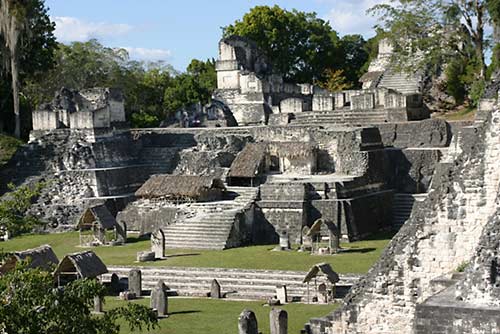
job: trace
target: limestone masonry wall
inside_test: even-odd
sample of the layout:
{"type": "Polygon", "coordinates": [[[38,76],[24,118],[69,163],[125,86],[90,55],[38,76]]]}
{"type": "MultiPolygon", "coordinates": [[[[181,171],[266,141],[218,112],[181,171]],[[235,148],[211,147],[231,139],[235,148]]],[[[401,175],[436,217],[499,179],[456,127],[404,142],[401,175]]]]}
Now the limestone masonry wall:
{"type": "Polygon", "coordinates": [[[462,129],[457,138],[460,149],[451,151],[449,156],[437,168],[427,199],[417,205],[410,219],[393,239],[381,258],[361,282],[353,288],[340,309],[323,319],[311,319],[311,333],[412,333],[414,329],[416,305],[424,301],[433,294],[430,284],[431,280],[443,274],[451,272],[464,262],[470,260],[489,217],[496,211],[496,200],[499,189],[500,171],[497,164],[500,157],[500,111],[496,110],[490,114],[486,121],[462,129]]]}

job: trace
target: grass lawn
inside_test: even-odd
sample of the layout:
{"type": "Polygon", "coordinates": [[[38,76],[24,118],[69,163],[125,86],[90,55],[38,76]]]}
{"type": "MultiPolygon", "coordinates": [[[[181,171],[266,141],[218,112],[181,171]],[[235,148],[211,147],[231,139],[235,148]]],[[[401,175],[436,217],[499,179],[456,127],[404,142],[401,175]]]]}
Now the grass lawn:
{"type": "Polygon", "coordinates": [[[474,120],[477,109],[473,108],[463,108],[461,109],[456,111],[448,112],[438,116],[438,118],[442,118],[448,121],[467,121],[474,120]]]}
{"type": "Polygon", "coordinates": [[[22,145],[21,141],[15,138],[2,134],[0,134],[0,166],[1,166],[7,162],[15,152],[20,145],[22,145]]]}
{"type": "MultiPolygon", "coordinates": [[[[270,251],[276,246],[272,245],[244,247],[221,251],[201,250],[167,250],[167,260],[146,263],[140,265],[155,266],[202,267],[282,270],[308,271],[312,265],[322,262],[330,263],[335,270],[340,273],[366,273],[373,264],[379,257],[381,253],[390,240],[391,235],[380,235],[379,237],[364,241],[342,244],[345,252],[331,256],[319,256],[295,251],[283,252],[270,251]]],[[[79,237],[77,232],[70,233],[39,235],[27,235],[19,237],[0,243],[0,250],[7,251],[22,250],[39,246],[43,244],[50,244],[60,259],[66,254],[85,250],[79,246],[79,237]]],[[[138,251],[150,249],[150,241],[133,238],[129,238],[127,245],[111,247],[107,246],[91,248],[100,256],[107,265],[133,265],[138,251]]]]}
{"type": "MultiPolygon", "coordinates": [[[[201,299],[179,298],[169,298],[169,309],[170,317],[159,321],[159,328],[153,330],[149,332],[145,331],[141,333],[168,334],[190,334],[194,333],[213,334],[233,334],[238,332],[238,315],[246,308],[251,309],[256,314],[260,332],[265,334],[269,334],[269,317],[270,307],[264,307],[262,302],[201,299]]],[[[303,326],[310,318],[323,316],[328,314],[336,308],[336,305],[321,305],[290,304],[279,307],[288,311],[288,325],[289,333],[299,333],[303,326]]],[[[117,300],[117,297],[108,297],[105,302],[104,310],[124,305],[125,302],[117,300]]],[[[127,325],[121,325],[121,334],[131,333],[127,325]]],[[[149,306],[150,299],[142,299],[137,301],[133,301],[149,306]]]]}

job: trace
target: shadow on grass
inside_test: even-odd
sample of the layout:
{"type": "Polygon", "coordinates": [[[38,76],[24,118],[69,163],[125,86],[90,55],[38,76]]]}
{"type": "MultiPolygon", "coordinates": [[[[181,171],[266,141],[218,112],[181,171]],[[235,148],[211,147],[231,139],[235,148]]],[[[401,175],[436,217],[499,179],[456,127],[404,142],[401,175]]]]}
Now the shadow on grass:
{"type": "Polygon", "coordinates": [[[147,237],[128,237],[126,243],[127,244],[132,244],[143,241],[148,240],[150,239],[147,237]]]}
{"type": "Polygon", "coordinates": [[[170,258],[181,257],[194,256],[198,256],[202,254],[199,253],[182,253],[178,254],[174,254],[165,256],[168,258],[166,259],[170,258]]]}
{"type": "Polygon", "coordinates": [[[184,311],[170,312],[168,313],[170,317],[172,315],[186,314],[201,313],[201,311],[199,310],[191,310],[189,311],[184,311]]]}
{"type": "Polygon", "coordinates": [[[387,231],[383,232],[380,232],[366,237],[359,241],[370,241],[381,240],[392,239],[395,235],[398,232],[394,231],[387,231]]]}
{"type": "Polygon", "coordinates": [[[339,253],[339,254],[350,253],[367,253],[372,252],[376,250],[376,248],[350,248],[348,249],[341,249],[339,253]]]}

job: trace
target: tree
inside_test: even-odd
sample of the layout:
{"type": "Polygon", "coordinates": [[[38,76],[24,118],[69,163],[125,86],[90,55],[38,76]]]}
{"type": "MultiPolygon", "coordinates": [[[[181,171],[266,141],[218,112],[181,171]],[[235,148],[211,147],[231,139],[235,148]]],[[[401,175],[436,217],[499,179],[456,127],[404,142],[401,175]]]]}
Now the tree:
{"type": "Polygon", "coordinates": [[[98,281],[86,279],[74,281],[63,288],[54,288],[54,279],[50,273],[34,269],[27,269],[22,266],[0,277],[0,333],[48,334],[119,334],[120,328],[117,322],[121,317],[130,327],[131,331],[140,330],[145,326],[148,330],[156,327],[157,321],[155,314],[148,308],[141,305],[130,303],[126,306],[107,311],[103,316],[98,316],[91,313],[94,296],[104,297],[105,289],[98,281]]]}
{"type": "Polygon", "coordinates": [[[242,20],[238,20],[223,29],[223,34],[226,38],[231,35],[238,35],[246,37],[254,41],[273,62],[275,69],[284,75],[286,79],[297,82],[312,82],[316,80],[321,80],[324,72],[327,68],[341,69],[341,52],[339,48],[339,37],[327,22],[317,17],[315,13],[307,13],[294,10],[288,11],[276,6],[272,7],[266,6],[255,6],[249,13],[245,14],[242,20]]]}
{"type": "Polygon", "coordinates": [[[186,73],[181,74],[173,78],[171,85],[165,90],[164,101],[164,105],[167,115],[170,115],[182,108],[199,102],[204,103],[208,103],[214,90],[216,89],[216,81],[215,60],[208,60],[204,62],[194,58],[188,66],[186,73]]]}
{"type": "Polygon", "coordinates": [[[0,0],[0,45],[2,62],[4,69],[7,69],[11,77],[12,100],[15,119],[14,135],[19,138],[21,135],[21,126],[20,103],[19,97],[20,91],[20,84],[23,74],[32,74],[46,66],[50,66],[53,48],[55,44],[55,39],[53,35],[54,25],[50,20],[46,9],[43,0],[0,0]]]}
{"type": "Polygon", "coordinates": [[[324,75],[325,78],[323,82],[316,83],[322,88],[327,90],[331,92],[335,92],[350,89],[352,88],[352,84],[348,82],[344,74],[343,70],[339,70],[327,69],[324,75]]]}
{"type": "Polygon", "coordinates": [[[41,224],[41,222],[35,217],[27,213],[32,204],[33,200],[38,196],[45,185],[44,183],[38,183],[32,186],[23,185],[16,188],[13,184],[9,184],[8,187],[11,191],[10,193],[6,194],[2,200],[0,200],[0,226],[8,231],[12,235],[17,235],[31,231],[33,227],[41,224]]]}
{"type": "Polygon", "coordinates": [[[485,58],[486,44],[485,27],[488,22],[488,14],[485,0],[476,0],[472,1],[464,0],[393,0],[391,4],[381,4],[375,6],[368,11],[379,17],[380,25],[387,33],[393,44],[395,59],[399,59],[401,63],[406,63],[411,67],[423,68],[442,64],[444,59],[449,59],[457,56],[466,56],[467,48],[463,46],[471,43],[478,66],[478,79],[484,79],[486,71],[485,58]]]}
{"type": "Polygon", "coordinates": [[[366,70],[364,70],[364,65],[368,62],[369,54],[365,46],[367,43],[361,35],[344,35],[340,41],[340,48],[342,52],[342,62],[341,69],[346,80],[350,87],[360,87],[359,79],[366,70]]]}

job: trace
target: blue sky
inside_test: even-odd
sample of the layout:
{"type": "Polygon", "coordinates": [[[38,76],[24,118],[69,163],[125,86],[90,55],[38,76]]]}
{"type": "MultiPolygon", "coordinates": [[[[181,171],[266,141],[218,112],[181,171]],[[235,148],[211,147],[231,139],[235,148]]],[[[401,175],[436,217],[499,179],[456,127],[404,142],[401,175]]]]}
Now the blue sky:
{"type": "Polygon", "coordinates": [[[91,38],[96,38],[106,46],[126,48],[133,59],[146,60],[163,60],[171,64],[178,70],[184,70],[192,58],[205,59],[217,56],[217,44],[221,34],[221,28],[239,19],[255,5],[278,5],[284,8],[318,13],[319,17],[329,21],[334,29],[342,35],[356,33],[369,37],[373,36],[372,27],[376,21],[365,14],[366,9],[385,0],[286,0],[274,1],[252,0],[232,0],[228,1],[214,0],[141,0],[46,0],[50,16],[56,23],[56,36],[60,42],[85,41],[91,38]]]}

